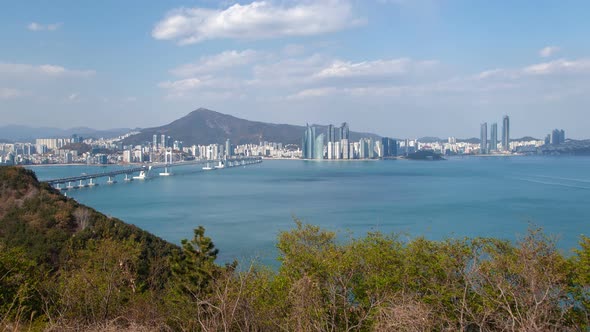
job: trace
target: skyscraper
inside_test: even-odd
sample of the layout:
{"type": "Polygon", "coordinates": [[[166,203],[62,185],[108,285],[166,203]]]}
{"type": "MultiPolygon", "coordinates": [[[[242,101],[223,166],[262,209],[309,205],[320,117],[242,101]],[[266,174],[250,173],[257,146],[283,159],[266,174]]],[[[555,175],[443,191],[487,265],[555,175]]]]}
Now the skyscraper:
{"type": "Polygon", "coordinates": [[[482,154],[486,154],[489,152],[487,151],[488,145],[487,126],[487,122],[483,122],[485,123],[481,124],[480,135],[480,153],[482,154]]]}
{"type": "Polygon", "coordinates": [[[336,140],[335,132],[335,128],[331,123],[328,127],[327,132],[327,136],[328,142],[335,142],[336,140]]]}
{"type": "Polygon", "coordinates": [[[349,140],[347,139],[342,139],[341,142],[342,155],[342,159],[350,159],[350,147],[349,140]]]}
{"type": "Polygon", "coordinates": [[[559,130],[560,129],[554,129],[549,136],[549,143],[553,145],[563,144],[565,141],[565,132],[563,129],[559,130]]]}
{"type": "Polygon", "coordinates": [[[154,134],[153,136],[153,140],[152,145],[154,150],[157,149],[158,145],[157,147],[157,134],[154,134]]]}
{"type": "Polygon", "coordinates": [[[397,154],[397,141],[390,138],[384,137],[382,140],[383,153],[383,157],[389,157],[396,156],[397,154]]]}
{"type": "Polygon", "coordinates": [[[324,146],[325,134],[322,133],[316,137],[314,145],[314,153],[313,158],[316,159],[323,159],[324,155],[324,146]]]}
{"type": "Polygon", "coordinates": [[[497,137],[498,132],[497,127],[497,123],[493,123],[491,126],[490,130],[490,134],[489,151],[496,151],[497,149],[498,140],[497,137]]]}
{"type": "Polygon", "coordinates": [[[302,143],[302,157],[305,159],[314,159],[315,127],[310,127],[307,123],[306,128],[306,129],[303,136],[302,143]]]}
{"type": "Polygon", "coordinates": [[[166,146],[166,135],[162,134],[161,137],[160,146],[161,148],[165,148],[166,146]]]}
{"type": "Polygon", "coordinates": [[[230,139],[228,138],[225,143],[225,156],[230,157],[231,157],[233,153],[230,141],[230,139]]]}
{"type": "Polygon", "coordinates": [[[502,139],[502,147],[503,151],[509,151],[510,149],[510,133],[509,135],[510,129],[510,123],[509,118],[506,114],[503,118],[502,139]]]}
{"type": "Polygon", "coordinates": [[[349,139],[349,128],[347,123],[345,122],[341,124],[340,131],[340,139],[349,139]]]}

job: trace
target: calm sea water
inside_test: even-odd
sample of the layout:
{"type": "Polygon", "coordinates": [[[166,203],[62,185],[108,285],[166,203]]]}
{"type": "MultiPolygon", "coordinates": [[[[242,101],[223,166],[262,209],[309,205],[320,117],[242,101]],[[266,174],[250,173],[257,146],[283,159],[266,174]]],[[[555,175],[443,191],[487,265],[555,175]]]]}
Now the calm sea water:
{"type": "MultiPolygon", "coordinates": [[[[268,160],[258,165],[207,172],[194,165],[173,169],[176,175],[129,183],[103,184],[97,187],[70,191],[69,196],[102,212],[136,225],[172,242],[179,243],[182,238],[192,238],[192,229],[202,224],[220,250],[220,261],[260,259],[264,263],[273,263],[277,255],[275,247],[277,234],[294,226],[293,217],[328,229],[362,235],[369,231],[398,232],[410,237],[423,236],[432,239],[469,236],[491,236],[513,240],[524,234],[531,223],[543,227],[546,232],[559,237],[558,245],[567,253],[576,246],[581,234],[589,234],[590,208],[590,157],[511,157],[499,158],[467,157],[438,162],[408,161],[403,160],[385,161],[325,162],[268,160]]],[[[106,171],[105,167],[64,166],[33,168],[40,179],[106,171]]]]}

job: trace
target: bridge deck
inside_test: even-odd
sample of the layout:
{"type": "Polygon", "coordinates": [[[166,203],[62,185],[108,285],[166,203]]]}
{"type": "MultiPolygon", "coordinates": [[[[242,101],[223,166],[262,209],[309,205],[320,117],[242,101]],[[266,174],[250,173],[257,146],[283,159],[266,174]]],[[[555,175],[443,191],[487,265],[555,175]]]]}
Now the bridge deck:
{"type": "Polygon", "coordinates": [[[241,158],[222,160],[218,159],[210,160],[199,160],[166,164],[154,164],[138,167],[123,169],[107,172],[88,174],[78,176],[52,179],[44,181],[51,185],[61,184],[71,182],[81,181],[105,177],[113,177],[117,175],[134,173],[151,169],[162,169],[168,167],[173,167],[214,163],[222,162],[261,161],[261,158],[247,157],[249,158],[241,158]]]}

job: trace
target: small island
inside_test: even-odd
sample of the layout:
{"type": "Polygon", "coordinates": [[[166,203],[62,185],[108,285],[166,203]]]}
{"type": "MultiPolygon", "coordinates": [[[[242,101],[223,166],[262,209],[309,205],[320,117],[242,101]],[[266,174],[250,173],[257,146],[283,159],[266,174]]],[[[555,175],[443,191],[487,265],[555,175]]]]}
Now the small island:
{"type": "Polygon", "coordinates": [[[430,150],[421,150],[403,157],[403,159],[416,160],[437,161],[442,160],[446,160],[441,155],[430,150]]]}

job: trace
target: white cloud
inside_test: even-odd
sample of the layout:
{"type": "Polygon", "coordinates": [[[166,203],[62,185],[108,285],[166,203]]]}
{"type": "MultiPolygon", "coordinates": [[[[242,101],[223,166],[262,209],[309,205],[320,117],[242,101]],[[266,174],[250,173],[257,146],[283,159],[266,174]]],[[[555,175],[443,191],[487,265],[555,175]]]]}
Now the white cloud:
{"type": "Polygon", "coordinates": [[[73,102],[79,99],[79,94],[75,93],[71,93],[73,94],[70,94],[67,98],[68,101],[73,102]]]}
{"type": "Polygon", "coordinates": [[[246,65],[252,63],[258,59],[260,55],[258,52],[251,50],[238,51],[234,50],[225,51],[216,55],[201,57],[197,62],[186,64],[171,70],[170,72],[176,76],[187,77],[205,73],[210,73],[235,67],[246,65]]]}
{"type": "Polygon", "coordinates": [[[9,88],[0,88],[0,100],[17,98],[18,97],[22,96],[24,93],[21,91],[17,89],[9,88]]]}
{"type": "Polygon", "coordinates": [[[548,62],[532,65],[524,68],[523,71],[525,74],[538,75],[563,74],[579,74],[586,73],[590,72],[590,58],[585,58],[581,59],[573,60],[560,59],[548,62]]]}
{"type": "Polygon", "coordinates": [[[35,22],[31,22],[27,27],[28,30],[33,31],[54,31],[59,29],[62,25],[62,23],[44,24],[37,23],[35,22]]]}
{"type": "Polygon", "coordinates": [[[410,72],[420,72],[424,70],[429,69],[436,65],[437,61],[417,61],[407,58],[399,58],[401,59],[379,60],[360,62],[356,63],[340,61],[334,61],[329,67],[322,70],[314,76],[321,78],[347,78],[370,77],[378,77],[400,75],[408,74],[410,72]]]}
{"type": "Polygon", "coordinates": [[[546,47],[545,47],[539,51],[539,55],[542,57],[549,57],[560,51],[560,48],[556,46],[548,46],[546,47]]]}
{"type": "Polygon", "coordinates": [[[306,89],[289,96],[287,96],[287,99],[296,100],[311,98],[319,97],[323,97],[334,94],[338,92],[338,89],[331,87],[325,87],[321,88],[318,88],[306,89]]]}
{"type": "Polygon", "coordinates": [[[322,34],[341,30],[346,28],[364,23],[364,20],[354,16],[352,6],[348,0],[326,0],[324,1],[308,2],[288,7],[267,1],[256,1],[245,5],[235,4],[224,10],[219,10],[200,8],[183,8],[174,10],[158,23],[151,33],[154,38],[162,40],[174,40],[183,45],[197,43],[205,40],[225,38],[234,39],[262,39],[292,36],[305,36],[322,34]]]}
{"type": "Polygon", "coordinates": [[[47,64],[38,66],[27,64],[5,63],[0,62],[0,74],[21,76],[26,75],[31,76],[54,77],[72,76],[83,77],[91,76],[95,74],[95,70],[74,70],[65,68],[61,66],[47,64]]]}
{"type": "Polygon", "coordinates": [[[161,88],[168,89],[176,91],[182,91],[191,90],[196,88],[202,85],[203,81],[197,78],[189,78],[187,79],[180,80],[174,81],[167,81],[159,83],[158,86],[161,88]]]}
{"type": "Polygon", "coordinates": [[[327,66],[333,60],[318,54],[305,57],[291,58],[285,58],[265,63],[257,64],[253,69],[253,78],[249,84],[272,87],[283,86],[294,86],[311,83],[314,79],[314,74],[320,71],[327,66]]]}

